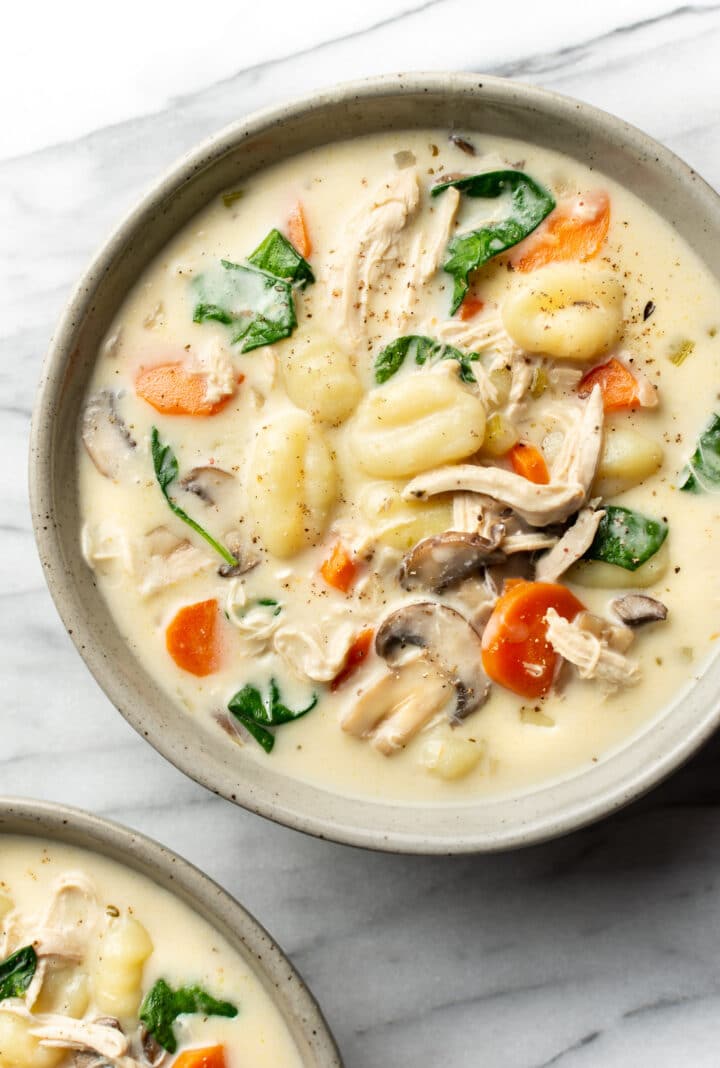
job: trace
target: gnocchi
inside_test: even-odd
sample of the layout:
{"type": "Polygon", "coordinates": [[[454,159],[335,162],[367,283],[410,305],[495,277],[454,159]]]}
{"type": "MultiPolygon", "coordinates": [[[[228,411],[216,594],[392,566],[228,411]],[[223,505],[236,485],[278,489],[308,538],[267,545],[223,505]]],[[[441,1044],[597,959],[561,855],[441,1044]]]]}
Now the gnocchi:
{"type": "Polygon", "coordinates": [[[144,964],[153,952],[153,945],[147,930],[133,917],[123,917],[115,921],[107,932],[97,960],[94,977],[94,990],[96,1002],[102,1011],[120,1018],[126,1018],[136,1014],[140,1003],[144,964]]]}
{"type": "Polygon", "coordinates": [[[641,483],[660,469],[663,461],[663,450],[660,444],[630,427],[619,425],[607,426],[604,436],[603,447],[593,486],[593,493],[609,499],[641,483]]]}
{"type": "Polygon", "coordinates": [[[290,557],[319,538],[324,532],[337,491],[334,461],[322,433],[307,413],[294,409],[284,409],[258,431],[248,474],[249,507],[260,539],[270,553],[281,558],[290,557]]]}
{"type": "Polygon", "coordinates": [[[362,513],[379,542],[392,548],[405,551],[424,538],[438,534],[450,527],[452,523],[452,504],[438,499],[421,502],[405,500],[401,495],[402,483],[381,482],[368,484],[360,493],[360,505],[362,513]]]}
{"type": "Polygon", "coordinates": [[[502,303],[502,318],[506,331],[519,346],[529,352],[549,355],[556,358],[589,361],[607,352],[622,336],[624,291],[617,278],[577,263],[555,265],[532,272],[528,281],[521,284],[502,303]]]}
{"type": "Polygon", "coordinates": [[[359,406],[352,429],[352,449],[357,463],[364,472],[375,477],[392,479],[412,476],[440,465],[460,460],[479,450],[483,443],[485,431],[485,410],[482,402],[461,383],[451,368],[444,366],[438,371],[391,382],[368,393],[359,406]]]}
{"type": "Polygon", "coordinates": [[[300,335],[287,344],[281,358],[282,376],[288,395],[294,404],[310,413],[318,421],[332,425],[339,425],[354,411],[362,393],[362,386],[352,366],[349,355],[334,341],[321,335],[300,335]]]}
{"type": "Polygon", "coordinates": [[[62,1049],[55,1049],[44,1046],[30,1033],[33,1027],[34,1021],[5,1010],[0,1003],[0,1064],[5,1068],[55,1068],[66,1057],[66,1051],[62,1049]]]}

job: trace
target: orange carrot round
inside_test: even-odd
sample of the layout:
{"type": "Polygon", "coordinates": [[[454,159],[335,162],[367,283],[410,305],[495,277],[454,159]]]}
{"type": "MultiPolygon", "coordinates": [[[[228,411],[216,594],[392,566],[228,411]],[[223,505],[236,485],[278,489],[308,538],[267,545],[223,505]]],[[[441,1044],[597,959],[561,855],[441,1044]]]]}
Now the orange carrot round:
{"type": "Polygon", "coordinates": [[[288,218],[287,225],[287,234],[290,242],[301,256],[308,258],[312,253],[312,243],[309,234],[302,204],[298,201],[294,206],[288,218]]]}
{"type": "Polygon", "coordinates": [[[559,584],[527,581],[520,581],[507,586],[496,604],[484,631],[482,641],[482,659],[484,669],[489,678],[522,697],[537,698],[545,695],[552,685],[558,656],[546,638],[547,626],[544,618],[551,607],[570,622],[584,607],[568,588],[559,584]]]}
{"type": "Polygon", "coordinates": [[[141,368],[135,380],[136,393],[160,413],[168,415],[206,416],[215,414],[222,409],[230,398],[226,396],[215,402],[209,402],[206,398],[207,379],[203,373],[189,371],[180,363],[170,363],[141,368]]]}
{"type": "Polygon", "coordinates": [[[173,1064],[173,1068],[226,1068],[224,1045],[215,1045],[217,1046],[186,1050],[178,1055],[173,1064]]]}
{"type": "Polygon", "coordinates": [[[608,195],[603,190],[582,195],[560,204],[527,239],[518,244],[511,255],[511,261],[516,270],[527,272],[553,262],[568,260],[587,261],[598,254],[607,236],[610,220],[610,203],[608,195]]]}
{"type": "Polygon", "coordinates": [[[523,477],[536,484],[547,485],[550,480],[548,469],[544,458],[541,452],[529,443],[519,442],[510,449],[508,456],[515,472],[523,477]]]}
{"type": "Polygon", "coordinates": [[[210,675],[219,669],[221,661],[221,641],[219,629],[220,620],[217,600],[211,599],[185,606],[178,611],[168,626],[166,632],[166,647],[174,662],[183,670],[200,677],[210,675]]]}
{"type": "Polygon", "coordinates": [[[341,542],[337,542],[328,558],[321,564],[320,573],[327,584],[345,593],[349,590],[355,580],[357,572],[357,566],[351,556],[341,542]]]}
{"type": "Polygon", "coordinates": [[[578,386],[578,394],[582,397],[589,396],[595,384],[599,384],[601,390],[605,412],[634,409],[640,405],[640,400],[637,380],[629,370],[614,357],[604,364],[594,367],[584,375],[578,386]]]}
{"type": "Polygon", "coordinates": [[[458,312],[460,320],[467,321],[471,319],[483,309],[484,305],[484,301],[468,294],[463,300],[461,304],[458,312]]]}
{"type": "Polygon", "coordinates": [[[359,632],[354,639],[348,651],[344,666],[331,683],[331,690],[334,691],[348,679],[366,659],[371,649],[373,634],[373,628],[366,628],[359,632]]]}

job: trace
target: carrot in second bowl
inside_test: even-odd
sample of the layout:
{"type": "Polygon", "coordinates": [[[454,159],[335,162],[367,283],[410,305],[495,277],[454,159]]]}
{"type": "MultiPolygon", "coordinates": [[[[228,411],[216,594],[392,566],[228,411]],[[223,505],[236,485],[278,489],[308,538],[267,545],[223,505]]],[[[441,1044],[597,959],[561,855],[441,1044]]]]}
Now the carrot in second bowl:
{"type": "Polygon", "coordinates": [[[302,203],[299,200],[294,206],[288,218],[287,225],[287,235],[290,242],[301,256],[307,259],[311,255],[313,250],[302,203]]]}
{"type": "Polygon", "coordinates": [[[211,1047],[199,1048],[187,1050],[179,1054],[173,1064],[173,1068],[226,1068],[224,1047],[220,1045],[211,1047]]]}

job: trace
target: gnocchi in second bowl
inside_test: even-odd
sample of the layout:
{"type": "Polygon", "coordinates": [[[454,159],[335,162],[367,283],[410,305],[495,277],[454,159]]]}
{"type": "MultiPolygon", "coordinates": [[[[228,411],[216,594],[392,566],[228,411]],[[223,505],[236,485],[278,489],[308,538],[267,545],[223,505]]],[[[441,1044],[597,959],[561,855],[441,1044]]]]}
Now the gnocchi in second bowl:
{"type": "Polygon", "coordinates": [[[260,173],[221,195],[184,228],[137,281],[102,344],[82,415],[80,461],[83,552],[122,634],[145,667],[197,724],[281,771],[351,796],[429,802],[464,801],[521,790],[591,767],[648,725],[670,696],[692,681],[720,629],[715,537],[719,512],[720,418],[714,411],[720,368],[718,284],[675,232],[623,187],[573,160],[525,142],[432,130],[378,135],[320,147],[260,173]]]}

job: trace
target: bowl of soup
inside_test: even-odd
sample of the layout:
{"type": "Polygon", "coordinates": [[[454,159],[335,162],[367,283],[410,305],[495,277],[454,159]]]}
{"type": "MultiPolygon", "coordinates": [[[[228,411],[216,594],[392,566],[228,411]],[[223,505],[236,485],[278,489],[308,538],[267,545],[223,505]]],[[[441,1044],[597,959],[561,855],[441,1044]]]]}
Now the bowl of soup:
{"type": "Polygon", "coordinates": [[[196,869],[160,845],[125,828],[64,806],[5,798],[0,803],[0,1062],[7,1068],[79,1068],[96,1064],[128,1068],[164,1065],[175,1068],[242,1068],[248,1064],[277,1068],[341,1065],[338,1051],[313,997],[274,941],[240,905],[196,869]]]}
{"type": "Polygon", "coordinates": [[[389,77],[347,86],[247,119],[213,138],[172,169],[112,236],[75,291],[46,360],[33,423],[31,482],[36,535],[50,590],[82,656],[118,709],[149,742],[187,774],[231,800],[288,825],[345,842],[385,849],[452,852],[505,848],[562,833],[612,811],[659,780],[695,750],[716,725],[720,578],[714,565],[720,498],[720,426],[716,393],[720,365],[719,215],[717,195],[674,155],[625,123],[573,100],[502,80],[450,74],[389,77]]]}

